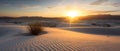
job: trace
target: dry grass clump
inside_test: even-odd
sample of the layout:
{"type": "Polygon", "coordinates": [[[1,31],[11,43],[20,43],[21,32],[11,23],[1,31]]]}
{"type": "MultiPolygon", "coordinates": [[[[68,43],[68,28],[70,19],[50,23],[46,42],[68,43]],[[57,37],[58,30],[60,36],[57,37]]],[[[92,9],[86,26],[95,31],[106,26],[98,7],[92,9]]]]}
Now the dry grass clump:
{"type": "Polygon", "coordinates": [[[28,25],[28,32],[29,30],[30,34],[35,35],[39,35],[39,33],[43,32],[43,28],[42,23],[31,23],[29,24],[28,25]]]}

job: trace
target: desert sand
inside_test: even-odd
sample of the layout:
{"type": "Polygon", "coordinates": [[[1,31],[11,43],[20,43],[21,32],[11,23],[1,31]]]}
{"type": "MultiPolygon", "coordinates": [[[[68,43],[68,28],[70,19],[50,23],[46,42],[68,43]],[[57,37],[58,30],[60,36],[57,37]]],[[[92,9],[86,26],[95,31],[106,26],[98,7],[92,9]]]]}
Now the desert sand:
{"type": "MultiPolygon", "coordinates": [[[[45,34],[44,32],[43,35],[33,36],[35,35],[24,35],[29,33],[27,32],[29,31],[27,31],[25,26],[15,25],[0,25],[0,51],[120,51],[120,36],[116,36],[112,35],[109,36],[103,35],[98,34],[98,35],[91,33],[78,32],[66,30],[61,28],[49,28],[47,27],[43,30],[45,30],[45,34]]],[[[89,28],[89,30],[93,30],[93,28],[89,28]]],[[[102,31],[100,32],[105,32],[103,31],[102,31]]],[[[106,28],[102,29],[103,30],[106,28]]]]}

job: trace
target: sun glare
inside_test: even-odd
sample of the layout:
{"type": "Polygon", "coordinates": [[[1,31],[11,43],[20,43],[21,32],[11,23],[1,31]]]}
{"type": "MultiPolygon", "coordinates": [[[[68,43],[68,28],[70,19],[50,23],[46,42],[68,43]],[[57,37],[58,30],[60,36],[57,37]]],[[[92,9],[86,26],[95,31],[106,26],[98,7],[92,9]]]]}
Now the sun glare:
{"type": "Polygon", "coordinates": [[[66,14],[66,16],[68,16],[72,18],[76,17],[80,15],[78,11],[68,11],[66,14]]]}
{"type": "Polygon", "coordinates": [[[71,10],[69,11],[68,11],[65,13],[70,24],[76,21],[77,21],[79,15],[80,16],[81,16],[81,12],[76,10],[71,10]]]}

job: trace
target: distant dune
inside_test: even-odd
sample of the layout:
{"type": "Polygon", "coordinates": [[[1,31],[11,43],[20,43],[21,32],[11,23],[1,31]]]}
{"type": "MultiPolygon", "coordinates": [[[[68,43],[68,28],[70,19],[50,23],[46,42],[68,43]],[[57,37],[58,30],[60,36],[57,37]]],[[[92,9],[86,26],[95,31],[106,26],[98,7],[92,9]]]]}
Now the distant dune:
{"type": "Polygon", "coordinates": [[[85,20],[120,20],[120,15],[89,15],[87,16],[83,16],[78,19],[85,20]]]}

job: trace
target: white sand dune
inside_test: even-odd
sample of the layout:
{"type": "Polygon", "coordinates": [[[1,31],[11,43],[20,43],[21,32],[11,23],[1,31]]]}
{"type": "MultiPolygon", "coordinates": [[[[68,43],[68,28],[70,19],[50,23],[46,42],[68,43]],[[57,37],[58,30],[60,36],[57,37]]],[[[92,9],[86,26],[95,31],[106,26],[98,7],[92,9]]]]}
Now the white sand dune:
{"type": "Polygon", "coordinates": [[[120,36],[111,36],[107,37],[109,36],[99,35],[88,34],[77,32],[76,32],[65,30],[54,28],[45,28],[45,30],[47,33],[42,35],[36,36],[29,36],[21,35],[19,34],[25,33],[27,32],[25,27],[23,26],[12,25],[6,26],[2,26],[1,24],[0,29],[0,34],[4,34],[6,35],[1,35],[0,38],[0,51],[120,51],[120,36]],[[5,32],[7,33],[3,33],[3,31],[5,32]],[[18,34],[20,35],[17,35],[18,34]]]}

